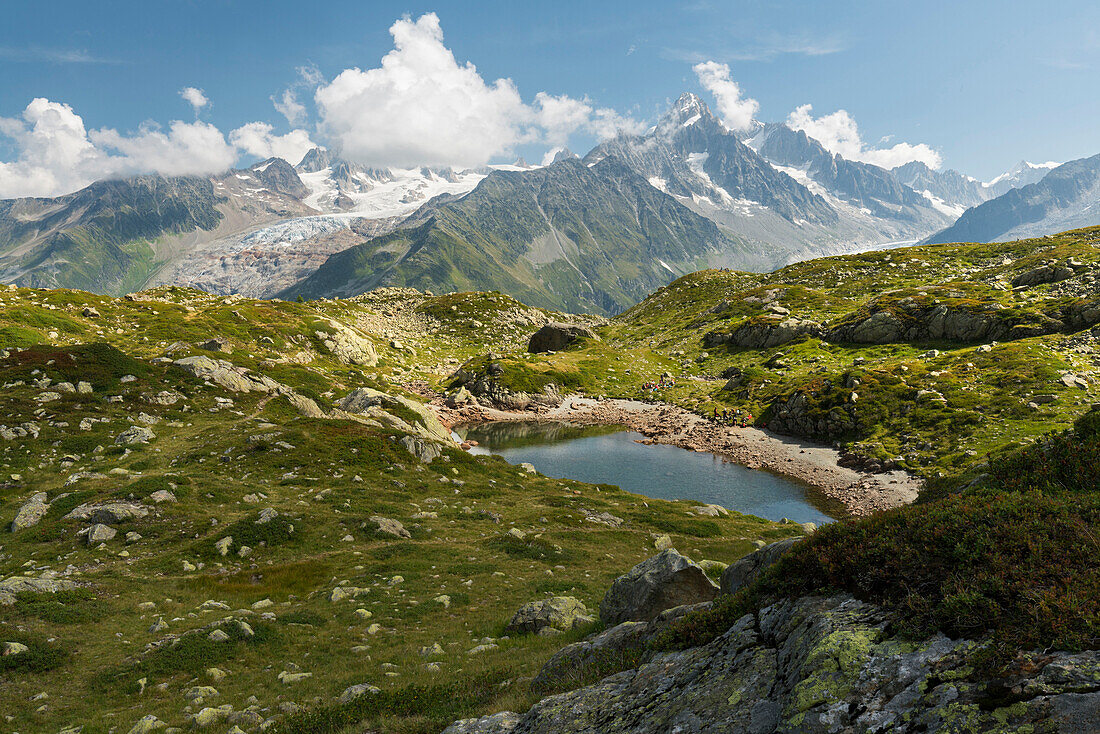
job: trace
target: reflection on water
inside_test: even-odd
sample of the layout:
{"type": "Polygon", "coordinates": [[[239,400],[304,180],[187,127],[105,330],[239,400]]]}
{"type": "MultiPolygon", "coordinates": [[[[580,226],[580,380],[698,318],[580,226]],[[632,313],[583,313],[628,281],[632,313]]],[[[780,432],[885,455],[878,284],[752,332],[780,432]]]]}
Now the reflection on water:
{"type": "Polygon", "coordinates": [[[775,520],[785,517],[798,522],[830,522],[832,518],[811,500],[812,489],[794,480],[738,465],[711,454],[690,451],[667,445],[645,445],[635,442],[645,437],[618,426],[579,426],[557,422],[532,422],[487,423],[455,429],[460,438],[479,442],[474,452],[498,454],[513,464],[529,461],[541,474],[594,483],[613,484],[631,492],[662,499],[686,499],[717,504],[741,512],[775,520]]]}

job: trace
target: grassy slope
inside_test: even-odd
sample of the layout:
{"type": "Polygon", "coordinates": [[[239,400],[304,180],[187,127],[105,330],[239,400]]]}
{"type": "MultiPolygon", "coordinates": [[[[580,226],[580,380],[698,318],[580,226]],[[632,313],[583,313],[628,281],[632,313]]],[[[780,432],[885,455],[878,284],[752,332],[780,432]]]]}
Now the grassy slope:
{"type": "Polygon", "coordinates": [[[24,598],[16,607],[0,607],[0,639],[29,644],[28,656],[6,658],[0,670],[0,704],[13,731],[55,731],[79,721],[88,733],[128,728],[145,713],[185,727],[189,712],[229,703],[240,711],[254,694],[264,719],[289,702],[313,708],[324,721],[340,714],[331,702],[346,686],[368,682],[384,688],[379,709],[362,715],[386,731],[434,732],[456,717],[483,707],[519,707],[532,696],[517,679],[531,674],[564,640],[531,637],[502,641],[499,648],[475,657],[466,654],[483,636],[500,637],[505,622],[521,603],[551,594],[570,593],[594,606],[614,577],[653,552],[653,534],[671,532],[678,547],[698,557],[734,558],[750,550],[754,540],[787,536],[794,528],[747,517],[700,518],[689,513],[689,504],[648,500],[610,488],[529,476],[500,460],[471,457],[456,450],[424,468],[389,438],[392,432],[347,421],[302,419],[281,399],[228,393],[203,384],[173,366],[149,361],[178,339],[191,344],[215,334],[231,339],[234,362],[263,372],[327,404],[358,385],[379,386],[423,373],[418,365],[468,357],[488,342],[512,347],[529,329],[508,320],[519,304],[496,294],[419,300],[435,329],[416,342],[417,356],[381,343],[379,368],[350,367],[331,360],[313,336],[328,317],[347,321],[387,307],[385,297],[374,303],[273,303],[215,298],[189,291],[165,289],[133,302],[62,291],[0,291],[0,325],[6,344],[53,343],[12,353],[0,362],[0,422],[9,426],[35,420],[40,436],[0,442],[0,575],[71,570],[88,591],[24,598]],[[144,497],[169,488],[179,501],[158,506],[157,515],[118,525],[119,535],[102,549],[88,548],[75,534],[82,524],[61,519],[79,501],[144,497]],[[270,597],[277,622],[251,621],[256,637],[215,644],[200,637],[165,651],[147,652],[153,622],[162,615],[174,634],[215,622],[231,612],[201,606],[212,599],[238,610],[270,597]],[[25,498],[35,491],[69,492],[37,527],[11,535],[6,527],[25,498]],[[141,411],[156,418],[154,442],[125,450],[112,441],[141,411]],[[93,395],[69,394],[40,406],[32,381],[49,376],[54,381],[90,381],[93,395]],[[396,518],[412,531],[411,540],[380,540],[360,526],[375,513],[396,518]],[[219,557],[213,544],[227,534],[255,549],[249,558],[219,557]],[[627,521],[620,529],[584,522],[580,509],[615,513],[627,521]],[[329,602],[329,592],[341,582],[368,590],[355,601],[329,602]],[[263,507],[274,507],[294,528],[254,524],[263,507]],[[220,695],[190,704],[183,693],[198,685],[213,685],[220,695]],[[185,397],[173,406],[152,405],[145,396],[174,389],[185,397]],[[313,677],[285,686],[276,677],[296,665],[313,677]],[[273,361],[297,351],[313,355],[308,365],[273,361]],[[500,538],[512,526],[532,533],[526,542],[500,538]],[[446,652],[437,658],[422,658],[419,649],[439,642],[446,652]],[[64,486],[67,476],[82,470],[103,474],[64,486]],[[212,666],[229,673],[220,683],[203,672],[212,666]],[[86,431],[77,428],[83,418],[107,418],[86,431]],[[96,320],[79,315],[86,304],[101,312],[96,320]],[[143,539],[126,545],[122,535],[133,530],[143,539]],[[45,691],[45,708],[25,703],[45,691]],[[451,597],[449,609],[432,600],[443,593],[451,597]],[[373,613],[368,620],[354,615],[358,607],[373,613]]]}

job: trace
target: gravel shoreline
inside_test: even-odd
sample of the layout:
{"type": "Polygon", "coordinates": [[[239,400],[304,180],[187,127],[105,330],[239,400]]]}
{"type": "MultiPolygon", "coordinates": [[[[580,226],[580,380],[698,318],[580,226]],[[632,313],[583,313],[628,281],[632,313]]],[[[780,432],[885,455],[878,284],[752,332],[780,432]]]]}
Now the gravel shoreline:
{"type": "Polygon", "coordinates": [[[620,424],[644,435],[653,442],[717,454],[750,468],[765,470],[804,482],[819,490],[823,496],[841,505],[852,516],[863,516],[912,503],[922,484],[920,479],[901,470],[877,475],[838,466],[839,452],[830,447],[774,434],[755,428],[741,428],[719,425],[675,405],[615,399],[601,400],[572,397],[565,399],[558,407],[512,412],[472,404],[450,409],[441,399],[429,405],[448,429],[461,424],[495,421],[555,420],[587,425],[620,424]]]}

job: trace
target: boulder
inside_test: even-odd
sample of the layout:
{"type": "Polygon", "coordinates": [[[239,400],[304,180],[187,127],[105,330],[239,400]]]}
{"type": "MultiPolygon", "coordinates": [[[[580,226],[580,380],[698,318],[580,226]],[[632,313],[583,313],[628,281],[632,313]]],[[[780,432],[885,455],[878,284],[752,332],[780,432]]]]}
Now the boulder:
{"type": "Polygon", "coordinates": [[[380,693],[381,689],[375,686],[364,683],[351,686],[345,689],[338,698],[338,703],[345,704],[350,702],[362,696],[370,694],[372,695],[380,693]]]}
{"type": "Polygon", "coordinates": [[[799,536],[782,540],[765,546],[745,556],[727,567],[722,573],[720,583],[720,594],[732,594],[742,588],[751,584],[769,567],[797,543],[803,539],[799,536]]]}
{"type": "Polygon", "coordinates": [[[543,634],[545,630],[567,631],[595,621],[583,603],[574,597],[559,596],[552,598],[530,602],[521,606],[513,616],[506,629],[510,633],[532,633],[543,634]]]}
{"type": "Polygon", "coordinates": [[[529,353],[542,353],[550,351],[560,351],[570,346],[581,339],[598,340],[597,334],[588,327],[578,324],[570,324],[551,322],[542,327],[530,337],[528,348],[529,353]]]}
{"type": "Polygon", "coordinates": [[[146,426],[132,426],[117,436],[114,442],[117,445],[130,445],[142,443],[147,443],[156,438],[154,432],[146,426]]]}
{"type": "Polygon", "coordinates": [[[668,549],[637,565],[626,574],[617,578],[600,603],[599,618],[609,626],[628,621],[648,621],[654,619],[663,611],[674,607],[710,601],[715,598],[719,589],[699,566],[673,549],[668,549]]]}
{"type": "Polygon", "coordinates": [[[1066,266],[1052,265],[1043,265],[1021,273],[1012,279],[1011,284],[1015,287],[1029,287],[1042,284],[1057,282],[1071,278],[1075,273],[1074,269],[1066,266]]]}
{"type": "Polygon", "coordinates": [[[231,343],[227,338],[221,337],[214,337],[198,344],[197,347],[204,350],[225,353],[232,353],[232,348],[231,343]]]}
{"type": "Polygon", "coordinates": [[[143,717],[137,721],[129,731],[128,734],[148,734],[167,727],[166,723],[158,719],[157,716],[151,714],[143,717]]]}
{"type": "Polygon", "coordinates": [[[411,534],[404,527],[399,521],[393,519],[380,516],[372,516],[369,521],[375,525],[375,534],[380,535],[386,535],[399,538],[411,538],[411,534]]]}
{"type": "Polygon", "coordinates": [[[0,645],[0,655],[5,657],[24,654],[30,649],[24,644],[18,642],[8,641],[10,642],[5,642],[0,645]]]}
{"type": "Polygon", "coordinates": [[[19,510],[11,525],[11,532],[16,532],[36,525],[45,515],[50,507],[46,501],[47,497],[46,492],[39,492],[32,496],[19,510]]]}
{"type": "Polygon", "coordinates": [[[117,535],[117,531],[113,528],[107,525],[101,523],[97,523],[88,528],[86,536],[87,545],[92,546],[109,541],[117,535]]]}
{"type": "Polygon", "coordinates": [[[81,504],[62,518],[88,522],[114,525],[123,522],[143,518],[149,514],[150,510],[142,505],[129,502],[110,502],[98,504],[90,503],[81,504]]]}
{"type": "Polygon", "coordinates": [[[210,382],[232,392],[271,392],[281,387],[277,382],[265,377],[252,376],[247,369],[237,367],[225,360],[214,360],[205,356],[193,356],[177,360],[173,363],[197,377],[210,382]]]}
{"type": "Polygon", "coordinates": [[[291,406],[295,408],[300,415],[309,418],[323,418],[327,414],[317,404],[313,399],[307,397],[294,392],[287,392],[284,396],[291,406]]]}

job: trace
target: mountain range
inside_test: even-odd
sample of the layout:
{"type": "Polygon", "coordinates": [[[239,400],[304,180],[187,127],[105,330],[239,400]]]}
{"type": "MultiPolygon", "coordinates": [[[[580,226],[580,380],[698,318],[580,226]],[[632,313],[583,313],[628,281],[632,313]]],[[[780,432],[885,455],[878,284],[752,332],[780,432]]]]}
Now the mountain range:
{"type": "Polygon", "coordinates": [[[934,170],[916,161],[891,170],[836,155],[815,139],[782,123],[758,123],[740,135],[725,127],[698,96],[685,93],[649,131],[607,139],[581,158],[564,149],[547,166],[499,165],[473,169],[427,168],[399,169],[362,166],[318,147],[293,166],[277,157],[209,178],[145,176],[98,183],[59,198],[0,200],[0,281],[39,287],[73,287],[115,295],[149,285],[171,284],[256,297],[351,295],[384,284],[404,284],[433,290],[499,289],[542,307],[612,313],[629,306],[645,293],[690,270],[713,265],[762,272],[808,258],[927,241],[1008,239],[1100,223],[1097,158],[1057,165],[1022,163],[987,184],[953,170],[934,170]]]}

